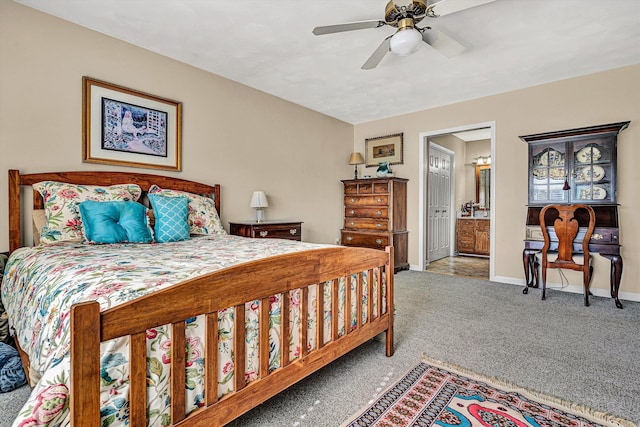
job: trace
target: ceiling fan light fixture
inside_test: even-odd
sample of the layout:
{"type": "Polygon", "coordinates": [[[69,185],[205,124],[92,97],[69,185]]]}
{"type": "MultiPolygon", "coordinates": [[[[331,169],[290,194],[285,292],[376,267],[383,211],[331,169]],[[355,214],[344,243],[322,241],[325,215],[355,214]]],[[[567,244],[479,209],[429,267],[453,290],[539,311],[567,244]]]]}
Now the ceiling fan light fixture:
{"type": "Polygon", "coordinates": [[[402,56],[408,56],[416,51],[422,41],[422,37],[421,33],[413,28],[406,28],[400,30],[390,38],[390,50],[397,55],[402,56]]]}
{"type": "Polygon", "coordinates": [[[403,18],[398,23],[398,31],[390,38],[390,50],[394,53],[400,56],[407,56],[415,52],[422,41],[422,35],[414,26],[414,19],[410,18],[403,18]]]}

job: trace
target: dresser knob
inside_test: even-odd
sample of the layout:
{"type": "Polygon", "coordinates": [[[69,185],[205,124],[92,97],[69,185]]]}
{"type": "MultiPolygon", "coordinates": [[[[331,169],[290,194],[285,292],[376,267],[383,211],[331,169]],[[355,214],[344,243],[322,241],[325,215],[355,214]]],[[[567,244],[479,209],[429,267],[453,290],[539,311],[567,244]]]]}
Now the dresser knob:
{"type": "Polygon", "coordinates": [[[268,235],[268,231],[262,231],[259,233],[261,237],[266,237],[268,235]]]}
{"type": "Polygon", "coordinates": [[[376,239],[376,243],[378,244],[382,244],[383,240],[382,242],[382,239],[376,239]]]}
{"type": "Polygon", "coordinates": [[[355,198],[351,198],[350,201],[352,203],[356,202],[355,201],[355,198]]]}
{"type": "Polygon", "coordinates": [[[378,198],[377,201],[378,203],[382,203],[383,199],[382,198],[378,198]]]}
{"type": "Polygon", "coordinates": [[[351,227],[355,226],[355,222],[351,221],[350,224],[350,226],[353,226],[351,227]]]}
{"type": "Polygon", "coordinates": [[[603,239],[603,235],[602,234],[594,233],[592,235],[592,239],[595,240],[601,240],[603,239]]]}
{"type": "Polygon", "coordinates": [[[375,225],[379,228],[382,228],[382,224],[378,223],[375,225]]]}
{"type": "Polygon", "coordinates": [[[378,211],[375,213],[379,216],[383,215],[382,214],[382,211],[378,211]]]}
{"type": "Polygon", "coordinates": [[[290,234],[292,235],[296,235],[297,233],[297,229],[290,229],[290,234]]]}
{"type": "Polygon", "coordinates": [[[353,240],[352,236],[347,236],[346,239],[348,241],[352,241],[353,240]]]}
{"type": "Polygon", "coordinates": [[[355,213],[355,211],[353,210],[351,210],[349,211],[350,215],[354,215],[355,213]]]}

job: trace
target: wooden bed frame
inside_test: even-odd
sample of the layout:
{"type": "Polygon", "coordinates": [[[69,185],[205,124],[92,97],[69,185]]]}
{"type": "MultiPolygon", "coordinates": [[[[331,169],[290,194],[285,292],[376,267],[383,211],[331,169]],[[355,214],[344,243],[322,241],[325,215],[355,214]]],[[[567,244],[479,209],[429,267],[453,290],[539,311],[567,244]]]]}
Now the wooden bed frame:
{"type": "MultiPolygon", "coordinates": [[[[213,426],[225,424],[236,418],[382,332],[386,334],[386,356],[393,356],[393,310],[394,304],[393,271],[393,248],[389,247],[384,251],[352,247],[328,247],[258,260],[224,269],[192,279],[101,312],[98,302],[87,302],[74,305],[71,311],[71,374],[70,395],[71,421],[74,426],[100,426],[100,342],[119,337],[130,336],[130,425],[146,426],[146,330],[161,325],[172,325],[171,361],[171,424],[183,426],[213,426]],[[309,287],[330,286],[332,313],[344,312],[344,335],[339,335],[338,316],[331,316],[330,337],[324,337],[324,327],[316,327],[316,348],[309,350],[301,344],[301,356],[289,361],[289,351],[281,351],[281,367],[269,371],[269,296],[281,294],[281,349],[288,349],[293,332],[289,326],[289,292],[301,288],[301,319],[308,318],[309,287]],[[218,323],[217,311],[230,307],[236,307],[234,319],[234,360],[236,372],[245,372],[245,303],[259,300],[259,378],[246,384],[244,375],[234,375],[234,391],[219,399],[217,371],[218,323]],[[185,353],[185,327],[185,319],[204,314],[206,320],[205,365],[205,406],[187,416],[185,412],[185,353]],[[352,326],[351,292],[347,292],[343,306],[339,308],[338,283],[339,278],[349,278],[356,273],[356,326],[352,326]],[[363,303],[363,271],[371,278],[376,267],[384,272],[385,280],[378,273],[376,282],[378,299],[375,305],[372,297],[363,303]]],[[[11,252],[21,246],[21,187],[47,180],[89,185],[138,184],[145,191],[152,185],[212,196],[220,213],[220,188],[170,177],[126,172],[73,172],[21,174],[16,170],[9,170],[9,235],[11,252]]],[[[323,298],[317,298],[316,313],[321,318],[325,309],[323,298]]],[[[299,342],[307,343],[308,327],[300,327],[299,342]]],[[[42,209],[42,197],[34,191],[34,209],[42,209]]],[[[368,280],[367,295],[373,296],[374,280],[368,280]]],[[[28,357],[21,351],[22,360],[28,375],[28,357]]]]}

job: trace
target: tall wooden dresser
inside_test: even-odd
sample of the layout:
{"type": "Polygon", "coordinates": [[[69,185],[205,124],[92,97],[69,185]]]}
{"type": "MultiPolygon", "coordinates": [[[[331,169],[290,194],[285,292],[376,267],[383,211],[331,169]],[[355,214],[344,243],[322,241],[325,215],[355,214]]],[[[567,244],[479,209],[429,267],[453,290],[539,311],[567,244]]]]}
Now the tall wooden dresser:
{"type": "Polygon", "coordinates": [[[394,246],[394,261],[395,271],[408,269],[408,233],[406,229],[407,179],[391,177],[392,178],[373,178],[349,180],[342,180],[344,187],[344,227],[341,231],[341,241],[344,246],[357,246],[383,250],[388,245],[394,246]]]}

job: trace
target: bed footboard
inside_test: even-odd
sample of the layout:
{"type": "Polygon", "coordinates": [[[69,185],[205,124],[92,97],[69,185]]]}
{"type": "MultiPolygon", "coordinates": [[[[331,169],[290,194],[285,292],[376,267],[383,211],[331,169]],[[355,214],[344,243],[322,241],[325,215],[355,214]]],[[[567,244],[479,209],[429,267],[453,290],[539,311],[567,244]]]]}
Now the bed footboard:
{"type": "Polygon", "coordinates": [[[129,408],[130,426],[147,425],[147,383],[146,330],[167,324],[172,332],[171,344],[170,407],[171,425],[192,426],[215,426],[227,423],[382,332],[386,332],[386,356],[392,356],[393,350],[393,247],[388,247],[385,252],[362,248],[332,247],[277,256],[232,267],[193,279],[102,312],[95,301],[74,305],[71,312],[71,419],[74,426],[100,426],[100,343],[119,337],[129,337],[129,408]],[[231,307],[235,308],[233,351],[235,373],[245,373],[246,337],[245,304],[258,301],[258,341],[259,369],[255,380],[247,381],[244,374],[234,375],[233,391],[223,396],[218,395],[218,312],[231,307]],[[196,316],[204,316],[205,333],[204,352],[204,401],[200,409],[187,415],[185,400],[185,321],[196,316]],[[270,340],[270,299],[279,295],[281,317],[279,338],[281,351],[279,363],[275,369],[269,364],[270,340]],[[299,301],[300,329],[295,331],[290,327],[291,297],[295,294],[299,301]],[[304,320],[313,317],[323,321],[311,333],[304,320]],[[292,358],[289,351],[292,340],[299,340],[300,354],[292,358]],[[309,296],[312,291],[331,298],[318,297],[310,309],[309,296]],[[308,346],[310,333],[314,334],[314,346],[308,346]],[[344,289],[344,298],[338,298],[339,289],[344,289]]]}

